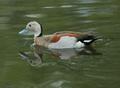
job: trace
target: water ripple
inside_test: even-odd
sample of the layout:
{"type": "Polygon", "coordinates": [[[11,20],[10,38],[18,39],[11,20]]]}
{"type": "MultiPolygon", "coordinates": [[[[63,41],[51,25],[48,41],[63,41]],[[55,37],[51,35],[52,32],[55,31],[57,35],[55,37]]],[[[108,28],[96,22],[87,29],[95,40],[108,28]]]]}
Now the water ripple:
{"type": "Polygon", "coordinates": [[[34,18],[40,18],[44,16],[43,14],[26,14],[25,17],[34,18]]]}
{"type": "Polygon", "coordinates": [[[98,1],[96,0],[80,0],[80,3],[88,3],[86,4],[91,3],[96,3],[98,1]]]}

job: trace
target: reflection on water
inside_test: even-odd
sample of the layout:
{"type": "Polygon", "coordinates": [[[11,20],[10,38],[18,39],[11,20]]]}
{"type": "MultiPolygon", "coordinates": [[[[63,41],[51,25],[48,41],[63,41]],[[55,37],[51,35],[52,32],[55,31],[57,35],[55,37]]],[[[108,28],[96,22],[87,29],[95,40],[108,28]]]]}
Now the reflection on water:
{"type": "Polygon", "coordinates": [[[120,0],[35,0],[0,0],[0,88],[90,88],[119,88],[120,86],[120,47],[119,49],[120,43],[120,0]],[[96,52],[100,52],[103,54],[101,55],[93,53],[88,49],[78,50],[56,50],[40,49],[37,51],[41,50],[38,54],[36,50],[30,50],[30,46],[33,42],[32,36],[27,38],[23,37],[27,40],[31,40],[29,42],[25,42],[22,40],[22,36],[18,36],[18,32],[31,20],[35,20],[43,24],[44,34],[50,34],[59,31],[65,31],[63,30],[70,31],[94,31],[98,33],[103,36],[104,42],[100,42],[95,46],[96,52]],[[22,57],[22,61],[18,53],[19,51],[23,51],[19,53],[22,57]],[[68,60],[60,60],[64,58],[68,60]]]}
{"type": "Polygon", "coordinates": [[[47,53],[49,53],[49,54],[54,56],[55,57],[60,59],[67,60],[73,58],[77,58],[81,55],[101,55],[101,53],[98,53],[94,48],[90,46],[82,48],[76,49],[73,48],[69,49],[49,49],[42,47],[38,46],[34,46],[34,49],[35,50],[26,52],[20,51],[19,54],[23,60],[27,61],[27,62],[33,66],[39,66],[39,65],[43,63],[41,62],[45,63],[43,62],[44,60],[43,55],[47,53]]]}

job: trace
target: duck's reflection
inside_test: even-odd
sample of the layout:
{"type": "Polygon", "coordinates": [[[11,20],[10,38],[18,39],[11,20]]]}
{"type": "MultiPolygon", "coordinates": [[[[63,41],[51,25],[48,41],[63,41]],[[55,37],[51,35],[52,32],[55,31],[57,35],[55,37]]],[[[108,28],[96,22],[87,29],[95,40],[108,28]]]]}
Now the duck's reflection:
{"type": "Polygon", "coordinates": [[[89,47],[89,46],[84,48],[76,49],[47,49],[43,47],[35,46],[34,47],[33,51],[25,52],[19,52],[19,54],[22,58],[22,59],[27,61],[27,62],[33,66],[35,66],[40,65],[43,61],[44,57],[43,59],[43,54],[48,53],[51,55],[52,55],[58,58],[66,60],[69,59],[73,58],[78,57],[81,55],[101,55],[101,53],[98,53],[93,47],[89,47]]]}

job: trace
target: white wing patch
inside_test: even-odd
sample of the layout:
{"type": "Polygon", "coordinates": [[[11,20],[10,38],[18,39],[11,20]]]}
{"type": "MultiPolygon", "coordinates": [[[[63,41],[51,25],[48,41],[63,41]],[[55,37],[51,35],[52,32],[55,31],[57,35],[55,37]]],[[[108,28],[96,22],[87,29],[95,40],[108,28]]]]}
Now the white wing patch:
{"type": "Polygon", "coordinates": [[[92,41],[93,40],[85,40],[82,42],[88,43],[92,41]]]}

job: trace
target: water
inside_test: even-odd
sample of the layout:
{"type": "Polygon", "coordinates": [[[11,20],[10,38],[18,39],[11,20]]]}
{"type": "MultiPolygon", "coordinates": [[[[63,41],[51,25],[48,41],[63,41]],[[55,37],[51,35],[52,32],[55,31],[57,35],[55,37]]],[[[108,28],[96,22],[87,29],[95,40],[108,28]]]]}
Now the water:
{"type": "MultiPolygon", "coordinates": [[[[0,47],[0,88],[89,88],[119,88],[120,76],[119,63],[120,59],[120,50],[119,46],[120,42],[120,22],[119,18],[120,14],[120,0],[40,0],[36,1],[32,0],[0,0],[0,42],[1,40],[0,47]],[[34,62],[33,57],[29,60],[24,60],[20,58],[19,51],[25,51],[30,54],[34,51],[29,47],[32,43],[32,37],[25,37],[18,35],[18,32],[25,27],[26,23],[32,20],[35,20],[42,24],[44,29],[44,34],[48,34],[53,33],[57,31],[61,31],[65,30],[70,31],[93,31],[97,33],[104,39],[95,43],[95,49],[103,55],[80,55],[72,58],[68,60],[60,60],[59,57],[52,55],[49,51],[45,52],[43,56],[42,55],[43,60],[42,64],[36,63],[31,65],[32,60],[34,62]]],[[[38,62],[40,61],[35,61],[38,62]]]]}

